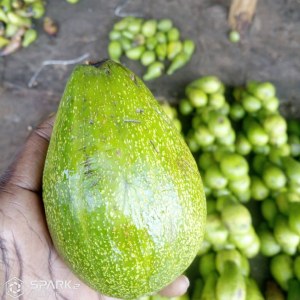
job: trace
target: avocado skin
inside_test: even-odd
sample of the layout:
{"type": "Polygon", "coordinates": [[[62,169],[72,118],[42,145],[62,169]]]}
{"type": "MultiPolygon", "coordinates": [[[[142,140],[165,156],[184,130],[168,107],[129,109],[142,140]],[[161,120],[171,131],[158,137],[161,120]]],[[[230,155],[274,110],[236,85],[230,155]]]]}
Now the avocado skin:
{"type": "Polygon", "coordinates": [[[94,289],[108,296],[126,299],[131,299],[160,290],[182,273],[190,264],[196,255],[203,238],[206,215],[206,203],[200,175],[195,162],[185,142],[143,82],[129,70],[117,63],[109,60],[95,65],[84,65],[76,66],[66,86],[58,111],[46,159],[43,178],[43,197],[47,222],[53,242],[60,255],[78,277],[94,289]]]}

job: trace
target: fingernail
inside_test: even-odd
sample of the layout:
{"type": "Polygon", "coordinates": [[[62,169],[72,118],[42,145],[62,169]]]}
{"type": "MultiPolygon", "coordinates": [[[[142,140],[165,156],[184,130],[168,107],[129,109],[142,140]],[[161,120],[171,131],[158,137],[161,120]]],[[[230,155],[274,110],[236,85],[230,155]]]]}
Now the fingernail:
{"type": "Polygon", "coordinates": [[[185,276],[183,276],[184,280],[188,289],[189,285],[190,287],[190,282],[188,278],[185,276]]]}

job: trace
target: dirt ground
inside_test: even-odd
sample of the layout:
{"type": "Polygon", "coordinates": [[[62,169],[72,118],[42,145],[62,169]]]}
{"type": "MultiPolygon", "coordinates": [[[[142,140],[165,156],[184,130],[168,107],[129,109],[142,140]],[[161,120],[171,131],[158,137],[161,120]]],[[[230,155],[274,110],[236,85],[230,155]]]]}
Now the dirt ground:
{"type": "MultiPolygon", "coordinates": [[[[124,10],[130,13],[139,13],[146,17],[160,18],[167,17],[172,18],[174,22],[181,30],[184,37],[192,38],[197,43],[197,50],[191,62],[184,68],[171,77],[163,77],[148,84],[157,97],[165,97],[171,102],[176,101],[176,95],[181,93],[185,84],[198,76],[212,74],[219,76],[228,85],[241,85],[248,79],[268,80],[276,84],[284,112],[290,116],[300,116],[300,0],[271,0],[259,1],[256,15],[250,31],[239,45],[231,44],[227,37],[228,30],[227,18],[230,1],[214,0],[157,0],[153,1],[131,0],[124,10]]],[[[56,110],[68,76],[73,66],[50,66],[43,69],[38,79],[38,85],[31,89],[27,87],[29,80],[44,60],[66,60],[75,58],[86,53],[90,54],[89,59],[96,61],[107,57],[107,35],[113,24],[119,18],[114,15],[114,10],[120,1],[114,0],[82,0],[78,5],[71,5],[62,0],[48,0],[47,14],[60,23],[60,30],[57,37],[51,38],[41,31],[41,22],[36,25],[40,33],[38,41],[30,47],[8,57],[0,58],[0,171],[1,173],[12,159],[18,147],[23,143],[31,128],[50,113],[56,110]]],[[[138,63],[125,61],[123,61],[141,76],[143,70],[138,63]]]]}

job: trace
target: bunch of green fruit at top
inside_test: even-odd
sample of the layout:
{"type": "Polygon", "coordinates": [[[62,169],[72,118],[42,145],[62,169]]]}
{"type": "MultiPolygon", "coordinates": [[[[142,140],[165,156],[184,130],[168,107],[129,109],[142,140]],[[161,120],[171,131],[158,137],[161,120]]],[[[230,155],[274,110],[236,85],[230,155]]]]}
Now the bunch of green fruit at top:
{"type": "Polygon", "coordinates": [[[203,180],[207,201],[207,223],[205,237],[198,254],[199,258],[193,262],[199,265],[196,281],[192,282],[193,287],[189,294],[191,300],[250,299],[284,299],[286,295],[290,300],[298,299],[300,290],[300,122],[296,120],[286,120],[279,110],[279,102],[274,85],[269,82],[248,82],[246,86],[234,88],[226,87],[216,76],[206,76],[193,81],[185,88],[184,95],[179,102],[178,107],[170,107],[165,102],[162,106],[177,128],[181,131],[196,159],[203,180]],[[273,282],[264,289],[265,295],[260,291],[256,282],[252,279],[248,260],[258,255],[264,256],[269,263],[269,267],[273,282]],[[252,224],[253,211],[248,209],[249,202],[259,216],[259,220],[252,224]]]}
{"type": "Polygon", "coordinates": [[[140,60],[141,64],[148,68],[143,77],[144,80],[151,80],[161,76],[164,72],[169,75],[173,74],[177,70],[189,62],[195,50],[195,45],[193,41],[189,39],[184,40],[180,40],[180,33],[179,29],[173,26],[173,22],[169,19],[163,19],[159,20],[151,19],[146,20],[141,18],[131,17],[125,17],[115,24],[109,35],[110,42],[108,46],[108,53],[111,59],[118,61],[124,53],[130,60],[140,60]]]}
{"type": "MultiPolygon", "coordinates": [[[[38,35],[37,31],[34,28],[34,19],[40,19],[45,13],[45,7],[46,3],[42,0],[0,0],[0,56],[8,55],[14,52],[21,47],[27,47],[37,39],[38,35]]],[[[67,0],[68,2],[73,3],[79,2],[77,0],[67,0]]]]}

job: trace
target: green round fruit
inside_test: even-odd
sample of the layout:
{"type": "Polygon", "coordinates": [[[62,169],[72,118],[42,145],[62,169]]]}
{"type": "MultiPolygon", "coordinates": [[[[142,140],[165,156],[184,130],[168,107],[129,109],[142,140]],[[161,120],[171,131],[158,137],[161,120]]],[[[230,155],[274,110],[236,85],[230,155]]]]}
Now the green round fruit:
{"type": "Polygon", "coordinates": [[[231,130],[231,124],[229,119],[225,116],[216,112],[212,112],[209,119],[208,126],[209,129],[215,137],[222,138],[229,134],[231,130]]]}
{"type": "Polygon", "coordinates": [[[286,121],[281,115],[277,114],[273,114],[268,116],[263,120],[263,126],[267,133],[271,135],[278,136],[281,134],[285,133],[287,130],[287,123],[286,121]]]}
{"type": "Polygon", "coordinates": [[[233,120],[237,121],[241,119],[245,116],[245,111],[242,105],[238,103],[233,103],[230,107],[230,113],[229,111],[230,116],[233,120]]]}
{"type": "Polygon", "coordinates": [[[142,54],[141,59],[141,61],[142,65],[147,66],[148,66],[154,62],[156,58],[155,53],[152,51],[146,51],[142,54]]]}
{"type": "Polygon", "coordinates": [[[217,77],[213,76],[207,76],[200,78],[190,83],[189,86],[192,87],[200,89],[207,94],[211,94],[219,92],[219,91],[222,87],[222,83],[217,77]]]}
{"type": "Polygon", "coordinates": [[[295,157],[300,156],[300,137],[294,134],[290,134],[288,137],[288,143],[290,147],[290,151],[292,156],[295,157]]]}
{"type": "Polygon", "coordinates": [[[277,242],[270,230],[266,229],[260,229],[258,233],[260,240],[261,245],[260,250],[260,251],[264,256],[271,257],[279,253],[281,249],[280,245],[277,242]]]}
{"type": "Polygon", "coordinates": [[[239,234],[246,233],[250,230],[252,221],[251,220],[251,216],[249,211],[248,210],[244,205],[240,204],[228,204],[230,205],[225,205],[221,213],[223,222],[231,233],[234,234],[239,234]]]}
{"type": "Polygon", "coordinates": [[[191,57],[193,54],[195,50],[195,44],[192,40],[188,39],[183,41],[183,51],[187,56],[191,57]]]}
{"type": "Polygon", "coordinates": [[[290,194],[287,192],[280,192],[275,198],[276,204],[278,209],[281,214],[288,216],[289,214],[290,206],[288,194],[290,194]]]}
{"type": "Polygon", "coordinates": [[[238,196],[243,194],[246,193],[250,186],[251,181],[249,176],[247,175],[245,175],[235,180],[229,181],[228,187],[232,192],[234,194],[238,197],[238,196]]]}
{"type": "Polygon", "coordinates": [[[267,111],[273,113],[277,112],[279,107],[279,105],[280,103],[278,98],[277,97],[273,97],[271,98],[265,99],[262,104],[263,108],[267,111]]]}
{"type": "Polygon", "coordinates": [[[204,181],[206,185],[212,189],[217,189],[217,190],[225,188],[228,182],[227,178],[224,176],[217,165],[213,165],[209,167],[208,167],[204,175],[204,181]]]}
{"type": "Polygon", "coordinates": [[[248,163],[247,162],[244,157],[238,154],[233,153],[229,153],[231,154],[224,155],[221,160],[220,163],[220,168],[223,174],[230,180],[237,180],[244,176],[247,176],[249,169],[248,163]]]}
{"type": "Polygon", "coordinates": [[[235,144],[236,150],[237,153],[244,156],[248,155],[251,152],[252,148],[251,144],[250,143],[247,138],[246,138],[244,134],[240,133],[237,136],[235,144]]]}
{"type": "Polygon", "coordinates": [[[208,146],[212,144],[214,144],[213,143],[215,139],[214,135],[212,134],[206,126],[202,125],[200,127],[199,125],[195,132],[194,137],[198,144],[202,147],[208,146]]]}
{"type": "Polygon", "coordinates": [[[130,21],[127,28],[128,28],[129,31],[135,34],[139,33],[141,30],[142,23],[142,19],[134,19],[130,21]]]}
{"type": "Polygon", "coordinates": [[[256,124],[251,124],[246,130],[248,141],[254,146],[263,146],[267,144],[269,140],[269,138],[267,134],[263,128],[260,125],[256,124]]]}
{"type": "Polygon", "coordinates": [[[150,37],[154,36],[156,32],[157,28],[157,21],[155,20],[146,20],[142,26],[141,31],[144,36],[149,38],[150,37]]]}
{"type": "Polygon", "coordinates": [[[274,85],[269,82],[265,82],[263,83],[258,83],[250,92],[256,97],[263,101],[275,97],[276,93],[276,89],[275,89],[274,85]]]}
{"type": "Polygon", "coordinates": [[[218,110],[219,113],[224,115],[226,116],[228,115],[230,111],[230,107],[229,103],[225,102],[223,106],[219,109],[218,110]]]}
{"type": "Polygon", "coordinates": [[[192,105],[197,108],[199,107],[203,107],[207,104],[208,100],[207,96],[202,90],[194,88],[187,88],[186,91],[186,95],[189,99],[192,105]]]}
{"type": "Polygon", "coordinates": [[[201,256],[199,263],[199,272],[202,277],[205,278],[214,271],[216,270],[216,268],[215,261],[216,257],[215,253],[211,252],[201,256]]]}
{"type": "Polygon", "coordinates": [[[208,104],[211,108],[215,109],[219,109],[220,108],[225,104],[226,100],[223,94],[219,93],[213,93],[215,94],[210,94],[208,100],[208,104]]]}
{"type": "Polygon", "coordinates": [[[133,17],[127,17],[122,19],[118,22],[116,24],[115,22],[114,29],[118,31],[122,31],[126,29],[130,21],[133,20],[133,17]]]}
{"type": "Polygon", "coordinates": [[[241,249],[242,253],[248,258],[250,259],[255,257],[259,253],[260,247],[260,242],[259,238],[256,233],[254,234],[253,235],[253,239],[250,245],[246,247],[242,248],[241,249]]]}
{"type": "MultiPolygon", "coordinates": [[[[150,36],[152,37],[148,37],[146,40],[146,43],[145,44],[147,49],[151,51],[155,49],[156,52],[156,48],[158,41],[157,43],[157,39],[153,36],[150,36]]],[[[161,48],[163,44],[160,44],[160,46],[161,48]]],[[[159,58],[159,55],[158,56],[159,58]]]]}
{"type": "Polygon", "coordinates": [[[221,222],[220,226],[211,231],[209,231],[207,230],[205,234],[205,239],[209,242],[210,242],[213,248],[216,249],[222,248],[226,246],[228,235],[228,231],[222,223],[221,222]]]}
{"type": "Polygon", "coordinates": [[[261,205],[261,211],[262,215],[264,218],[268,223],[270,227],[273,227],[275,222],[276,215],[278,214],[278,209],[275,200],[271,198],[268,198],[263,201],[261,205]]]}
{"type": "Polygon", "coordinates": [[[122,47],[122,48],[125,52],[130,49],[132,48],[132,41],[129,39],[125,37],[122,37],[119,41],[122,47]]]}
{"type": "Polygon", "coordinates": [[[215,267],[221,275],[223,273],[224,269],[224,265],[226,261],[231,261],[235,263],[239,267],[243,266],[242,265],[242,256],[239,251],[235,249],[229,250],[223,249],[225,250],[218,251],[215,258],[215,267]]]}
{"type": "Polygon", "coordinates": [[[191,114],[194,108],[193,107],[188,99],[182,99],[179,104],[179,110],[182,115],[187,115],[191,114]]]}
{"type": "Polygon", "coordinates": [[[205,152],[201,154],[198,159],[198,165],[201,170],[206,170],[215,163],[215,160],[213,154],[210,152],[205,152]]]}
{"type": "MultiPolygon", "coordinates": [[[[254,229],[252,225],[250,224],[246,229],[240,232],[232,232],[229,237],[229,241],[234,244],[237,248],[243,252],[247,247],[251,247],[254,242],[256,245],[254,245],[254,249],[250,249],[250,255],[253,250],[257,249],[257,244],[260,241],[257,241],[258,238],[254,229]]],[[[244,220],[240,220],[241,223],[244,220]]]]}
{"type": "Polygon", "coordinates": [[[143,80],[148,81],[148,80],[152,80],[159,77],[163,74],[164,66],[164,64],[162,62],[156,61],[154,62],[148,66],[147,71],[144,75],[143,78],[143,80]]]}
{"type": "Polygon", "coordinates": [[[275,220],[274,229],[274,236],[276,240],[281,247],[283,252],[289,255],[293,255],[296,253],[298,244],[300,240],[300,236],[294,231],[289,227],[288,220],[285,216],[278,215],[275,220]]]}
{"type": "Polygon", "coordinates": [[[119,60],[121,56],[123,51],[122,52],[122,47],[119,41],[113,41],[109,43],[108,49],[108,53],[110,58],[116,61],[120,61],[119,60]]]}
{"type": "Polygon", "coordinates": [[[240,33],[238,31],[234,30],[232,30],[231,32],[230,30],[229,36],[229,40],[233,43],[238,43],[240,40],[240,33]]]}
{"type": "Polygon", "coordinates": [[[157,27],[159,31],[164,32],[165,32],[169,31],[172,27],[173,25],[172,20],[168,19],[161,19],[158,23],[157,27]]]}
{"type": "Polygon", "coordinates": [[[264,182],[269,189],[274,190],[279,190],[283,188],[286,184],[287,180],[285,175],[283,171],[279,168],[277,166],[273,165],[270,164],[264,168],[262,175],[264,182]]]}
{"type": "Polygon", "coordinates": [[[167,56],[168,60],[173,60],[176,56],[176,55],[180,53],[182,49],[182,43],[179,41],[172,41],[167,44],[167,56]]]}
{"type": "Polygon", "coordinates": [[[269,190],[268,188],[260,178],[256,176],[252,176],[251,179],[251,197],[255,200],[261,201],[262,200],[266,199],[269,195],[269,190]]]}
{"type": "Polygon", "coordinates": [[[236,137],[235,132],[236,131],[231,128],[228,133],[228,134],[222,137],[218,137],[217,140],[219,144],[228,147],[228,148],[231,147],[234,149],[235,145],[234,145],[236,137]]]}
{"type": "Polygon", "coordinates": [[[112,30],[109,34],[109,39],[112,40],[116,40],[120,39],[122,35],[120,31],[114,30],[112,30]]]}
{"type": "Polygon", "coordinates": [[[162,32],[157,32],[155,36],[156,39],[158,43],[165,43],[167,42],[167,38],[165,34],[162,32]]]}
{"type": "Polygon", "coordinates": [[[170,29],[167,33],[167,38],[169,42],[174,41],[178,41],[180,37],[180,33],[178,29],[174,27],[170,29]]]}
{"type": "Polygon", "coordinates": [[[242,97],[242,102],[243,108],[244,108],[246,112],[250,113],[254,113],[261,109],[261,101],[258,99],[248,94],[242,97]]]}
{"type": "Polygon", "coordinates": [[[293,261],[291,257],[285,254],[280,254],[272,258],[270,266],[270,270],[272,275],[283,290],[287,291],[288,287],[288,281],[294,277],[293,268],[293,261]]]}

